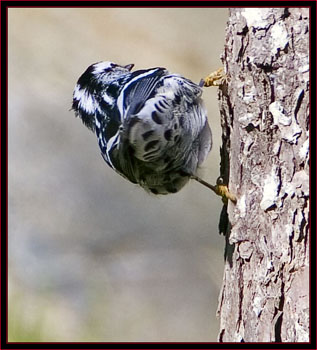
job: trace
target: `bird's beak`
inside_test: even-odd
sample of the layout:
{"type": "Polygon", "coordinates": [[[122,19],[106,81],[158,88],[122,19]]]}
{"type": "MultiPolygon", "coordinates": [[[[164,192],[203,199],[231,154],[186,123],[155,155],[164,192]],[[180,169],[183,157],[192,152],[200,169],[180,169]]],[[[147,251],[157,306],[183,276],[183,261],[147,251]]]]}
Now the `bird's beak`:
{"type": "Polygon", "coordinates": [[[124,68],[128,69],[130,72],[134,66],[134,64],[127,64],[129,65],[125,65],[124,68]]]}

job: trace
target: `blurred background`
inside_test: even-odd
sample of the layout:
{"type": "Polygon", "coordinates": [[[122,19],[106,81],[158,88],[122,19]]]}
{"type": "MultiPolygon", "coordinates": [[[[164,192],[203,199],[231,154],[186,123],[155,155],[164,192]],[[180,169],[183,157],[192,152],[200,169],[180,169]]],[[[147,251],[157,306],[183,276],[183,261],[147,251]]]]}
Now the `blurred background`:
{"type": "MultiPolygon", "coordinates": [[[[8,13],[8,91],[9,95],[8,134],[8,206],[9,268],[8,341],[87,341],[91,342],[124,341],[216,341],[219,325],[216,316],[219,291],[222,283],[224,240],[218,233],[218,221],[222,206],[221,199],[198,183],[191,181],[180,193],[157,197],[128,182],[108,167],[101,157],[96,138],[70,110],[73,90],[78,78],[90,64],[108,59],[119,64],[135,63],[135,69],[163,66],[196,82],[221,66],[220,55],[223,49],[227,9],[207,8],[77,8],[58,9],[54,8],[9,8],[8,13]]],[[[213,133],[214,146],[199,175],[214,184],[219,174],[221,133],[216,88],[208,88],[203,92],[213,133]]]]}

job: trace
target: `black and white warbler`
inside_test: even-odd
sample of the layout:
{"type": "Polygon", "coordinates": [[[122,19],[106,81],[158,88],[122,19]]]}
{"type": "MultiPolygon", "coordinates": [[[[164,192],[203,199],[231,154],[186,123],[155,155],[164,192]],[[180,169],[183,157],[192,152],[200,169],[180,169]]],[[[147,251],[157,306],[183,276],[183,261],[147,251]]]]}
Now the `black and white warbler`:
{"type": "Polygon", "coordinates": [[[123,66],[110,62],[99,62],[88,67],[86,71],[80,77],[74,90],[72,108],[88,128],[96,132],[102,156],[109,166],[121,175],[133,183],[137,183],[147,190],[155,194],[165,194],[178,192],[192,177],[206,185],[196,175],[197,168],[204,161],[212,147],[212,139],[211,132],[207,119],[207,114],[201,98],[202,92],[201,86],[177,74],[170,73],[164,68],[157,67],[132,72],[133,64],[123,66]]]}

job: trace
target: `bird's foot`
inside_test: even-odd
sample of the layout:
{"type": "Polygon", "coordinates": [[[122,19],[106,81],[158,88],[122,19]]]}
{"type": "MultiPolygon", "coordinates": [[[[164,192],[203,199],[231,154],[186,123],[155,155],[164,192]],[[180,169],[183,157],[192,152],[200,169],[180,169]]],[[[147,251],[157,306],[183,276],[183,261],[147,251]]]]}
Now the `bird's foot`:
{"type": "Polygon", "coordinates": [[[227,204],[229,199],[230,200],[235,204],[237,203],[237,199],[235,195],[230,192],[227,186],[223,182],[223,180],[220,176],[217,180],[217,182],[215,186],[208,183],[197,176],[192,174],[191,178],[197,181],[203,185],[207,187],[213,191],[218,195],[222,197],[223,204],[227,204]]]}
{"type": "Polygon", "coordinates": [[[226,79],[226,76],[224,72],[223,68],[219,68],[219,69],[215,71],[210,74],[204,79],[202,79],[200,85],[206,87],[215,86],[219,86],[223,84],[225,79],[226,79]]]}
{"type": "Polygon", "coordinates": [[[222,177],[220,177],[217,179],[216,190],[216,194],[217,194],[222,197],[222,200],[224,204],[227,204],[229,199],[235,204],[237,203],[237,199],[235,195],[230,192],[227,185],[225,185],[222,177]]]}

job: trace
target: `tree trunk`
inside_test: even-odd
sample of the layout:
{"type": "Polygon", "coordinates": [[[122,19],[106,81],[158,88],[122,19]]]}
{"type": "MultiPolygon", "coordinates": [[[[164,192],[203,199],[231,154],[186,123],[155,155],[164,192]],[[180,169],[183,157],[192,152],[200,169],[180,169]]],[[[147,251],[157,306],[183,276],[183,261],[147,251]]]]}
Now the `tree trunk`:
{"type": "Polygon", "coordinates": [[[223,133],[222,162],[221,171],[225,181],[229,179],[229,190],[239,198],[236,206],[229,201],[228,208],[229,221],[224,231],[223,220],[221,229],[227,236],[226,259],[222,291],[220,295],[218,313],[220,317],[219,342],[309,342],[309,145],[309,8],[243,8],[231,10],[226,32],[226,44],[223,58],[227,79],[220,89],[220,104],[223,133]]]}

